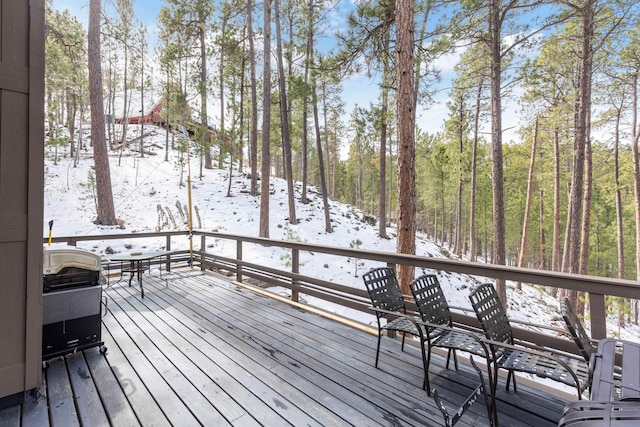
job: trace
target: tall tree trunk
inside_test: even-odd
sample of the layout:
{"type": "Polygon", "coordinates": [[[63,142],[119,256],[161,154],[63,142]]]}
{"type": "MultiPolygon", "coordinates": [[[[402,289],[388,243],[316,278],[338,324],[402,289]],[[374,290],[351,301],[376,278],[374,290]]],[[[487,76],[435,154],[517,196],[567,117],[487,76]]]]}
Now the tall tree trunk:
{"type": "Polygon", "coordinates": [[[544,196],[544,192],[541,188],[539,191],[539,198],[540,202],[539,209],[539,230],[540,260],[539,269],[544,270],[547,268],[546,257],[546,246],[545,227],[545,217],[544,196]]]}
{"type": "Polygon", "coordinates": [[[478,83],[478,90],[476,96],[476,101],[474,117],[474,134],[472,151],[471,174],[470,206],[469,247],[469,259],[473,262],[477,261],[477,252],[475,219],[476,217],[476,201],[477,179],[477,155],[479,136],[479,123],[481,103],[481,99],[484,80],[481,78],[478,83]]]}
{"type": "Polygon", "coordinates": [[[205,29],[206,25],[206,20],[201,9],[199,12],[199,25],[200,71],[199,91],[201,104],[200,109],[201,133],[201,145],[204,155],[204,166],[207,170],[212,168],[212,162],[210,146],[211,144],[211,139],[208,128],[207,94],[207,66],[205,29]]]}
{"type": "Polygon", "coordinates": [[[456,197],[455,225],[454,236],[454,242],[453,253],[458,256],[460,256],[462,252],[462,204],[463,182],[463,165],[464,135],[464,131],[463,124],[465,120],[464,113],[464,104],[462,95],[460,96],[459,113],[458,140],[458,181],[456,197]]]}
{"type": "MultiPolygon", "coordinates": [[[[638,73],[632,76],[632,83],[631,87],[632,91],[632,129],[631,142],[633,166],[633,178],[635,217],[636,243],[635,255],[636,267],[636,280],[640,280],[640,151],[638,146],[640,138],[640,130],[638,120],[638,73]]],[[[636,301],[635,314],[635,322],[638,322],[637,314],[640,301],[636,301]]]]}
{"type": "MultiPolygon", "coordinates": [[[[326,79],[323,78],[321,83],[322,87],[322,97],[323,119],[323,136],[325,148],[326,167],[326,171],[327,193],[329,193],[329,186],[328,184],[331,180],[331,158],[329,144],[329,137],[327,103],[328,94],[327,93],[327,84],[326,79]]],[[[321,58],[319,66],[322,70],[322,60],[321,58]]]]}
{"type": "Polygon", "coordinates": [[[250,77],[251,107],[251,126],[249,135],[250,157],[251,181],[250,195],[258,196],[257,175],[257,151],[258,145],[257,141],[258,137],[258,111],[256,65],[256,57],[254,43],[254,35],[252,27],[253,15],[253,0],[248,0],[247,9],[247,31],[249,47],[250,77]]]}
{"type": "MultiPolygon", "coordinates": [[[[302,127],[301,147],[302,177],[301,203],[308,204],[307,192],[308,170],[308,109],[309,95],[305,92],[303,96],[302,127]]],[[[313,23],[313,9],[314,5],[313,0],[309,0],[307,5],[308,23],[304,70],[304,79],[305,87],[310,87],[309,76],[309,71],[313,53],[313,34],[314,30],[313,23]]]]}
{"type": "MultiPolygon", "coordinates": [[[[591,201],[593,185],[592,152],[590,138],[590,126],[587,124],[587,132],[585,140],[585,179],[583,197],[583,209],[581,229],[581,242],[579,266],[579,273],[584,275],[588,274],[588,263],[590,235],[591,201]]],[[[575,310],[580,314],[584,313],[585,307],[584,291],[580,291],[577,295],[578,297],[575,303],[575,310]]],[[[587,123],[590,123],[590,108],[587,117],[587,123]]]]}
{"type": "Polygon", "coordinates": [[[270,127],[271,61],[271,0],[264,1],[264,36],[263,93],[262,134],[262,150],[260,214],[259,236],[269,238],[269,208],[270,186],[270,127]]]}
{"type": "MultiPolygon", "coordinates": [[[[501,94],[502,61],[501,52],[502,34],[501,27],[501,13],[499,4],[492,3],[490,8],[489,25],[490,51],[491,59],[490,70],[491,106],[492,164],[493,219],[494,224],[493,235],[493,264],[505,265],[506,261],[505,234],[504,192],[502,138],[502,117],[501,94]]],[[[496,279],[496,291],[506,311],[507,303],[506,284],[504,279],[496,279]]]]}
{"type": "Polygon", "coordinates": [[[551,271],[561,271],[560,233],[560,152],[559,131],[557,125],[554,129],[553,151],[554,159],[554,182],[553,205],[553,225],[552,248],[552,262],[551,271]]]}
{"type": "MultiPolygon", "coordinates": [[[[311,91],[315,129],[315,133],[318,159],[318,164],[323,202],[325,221],[325,231],[332,234],[333,230],[331,223],[328,201],[327,189],[324,164],[319,119],[317,89],[316,84],[317,78],[312,75],[311,84],[311,91]]],[[[310,36],[310,51],[314,52],[314,41],[312,36],[310,36]]],[[[313,61],[311,67],[313,70],[313,61]]]]}
{"type": "Polygon", "coordinates": [[[274,0],[275,17],[276,25],[276,34],[278,78],[280,97],[280,112],[282,139],[282,143],[284,162],[284,175],[287,183],[288,193],[289,224],[297,224],[295,205],[295,195],[293,181],[291,144],[291,140],[289,130],[289,114],[283,62],[282,44],[280,18],[280,0],[274,0]]]}
{"type": "Polygon", "coordinates": [[[91,111],[91,130],[96,179],[97,203],[97,215],[96,224],[107,225],[117,225],[113,200],[108,152],[105,134],[105,124],[100,45],[101,0],[90,0],[88,35],[88,59],[91,111]]]}
{"type": "MultiPolygon", "coordinates": [[[[219,133],[217,137],[219,151],[218,164],[218,169],[224,169],[224,154],[226,147],[225,122],[225,99],[224,92],[225,86],[224,69],[226,64],[224,54],[226,46],[222,45],[219,50],[219,82],[220,112],[220,120],[219,133]]],[[[222,40],[224,40],[226,35],[227,19],[226,15],[222,18],[221,33],[222,40]]],[[[232,153],[230,157],[233,157],[232,153]]]]}
{"type": "Polygon", "coordinates": [[[128,96],[129,93],[127,85],[128,79],[128,50],[126,42],[123,42],[124,48],[124,54],[123,77],[123,113],[122,126],[121,145],[123,149],[126,142],[126,138],[128,127],[129,104],[130,102],[128,96]]]}
{"type": "MultiPolygon", "coordinates": [[[[415,216],[416,212],[415,199],[415,100],[414,73],[414,11],[415,5],[413,1],[396,0],[396,61],[398,140],[398,225],[397,252],[404,254],[415,254],[415,216]]],[[[412,266],[400,265],[398,269],[398,277],[403,293],[410,294],[409,284],[414,279],[414,270],[412,266]]]]}
{"type": "MultiPolygon", "coordinates": [[[[582,11],[582,31],[580,43],[580,61],[578,73],[576,111],[575,118],[573,171],[571,182],[569,206],[567,217],[566,249],[568,253],[564,253],[562,271],[570,273],[578,273],[580,268],[580,239],[583,220],[582,215],[583,207],[584,185],[585,153],[587,144],[589,111],[591,106],[591,82],[593,53],[592,48],[593,34],[594,4],[593,0],[586,0],[583,4],[582,11]]],[[[569,297],[573,303],[577,303],[577,291],[568,291],[569,297]]]]}
{"type": "MultiPolygon", "coordinates": [[[[539,120],[538,116],[536,116],[534,127],[533,139],[532,143],[530,163],[527,185],[527,191],[526,196],[524,216],[522,229],[521,240],[518,262],[518,267],[524,267],[524,261],[528,236],[529,219],[530,215],[532,195],[535,164],[535,158],[537,149],[539,120]]],[[[516,284],[516,289],[521,289],[521,282],[517,281],[516,284]]]]}
{"type": "Polygon", "coordinates": [[[238,139],[238,143],[236,148],[238,159],[238,171],[241,175],[243,172],[243,166],[244,158],[243,154],[244,140],[244,111],[246,83],[246,77],[244,73],[246,62],[246,56],[243,55],[241,62],[241,68],[243,72],[241,76],[240,93],[240,111],[239,124],[240,134],[238,139]]]}
{"type": "MultiPolygon", "coordinates": [[[[615,191],[616,213],[617,255],[618,253],[618,278],[625,279],[624,235],[623,224],[623,208],[620,187],[621,189],[619,171],[620,173],[619,156],[620,128],[622,110],[622,106],[616,110],[616,118],[614,142],[614,175],[615,191]]],[[[623,310],[624,306],[624,298],[617,296],[618,304],[618,327],[624,326],[625,315],[623,310]]]]}
{"type": "MultiPolygon", "coordinates": [[[[386,230],[386,159],[387,155],[386,151],[388,126],[387,122],[388,116],[388,90],[386,84],[383,84],[381,105],[381,120],[379,158],[379,188],[378,211],[379,222],[378,231],[379,237],[384,238],[388,238],[386,230]]],[[[388,64],[386,61],[384,75],[388,75],[388,64]]],[[[385,42],[386,46],[387,46],[385,50],[388,50],[388,37],[385,42]]]]}

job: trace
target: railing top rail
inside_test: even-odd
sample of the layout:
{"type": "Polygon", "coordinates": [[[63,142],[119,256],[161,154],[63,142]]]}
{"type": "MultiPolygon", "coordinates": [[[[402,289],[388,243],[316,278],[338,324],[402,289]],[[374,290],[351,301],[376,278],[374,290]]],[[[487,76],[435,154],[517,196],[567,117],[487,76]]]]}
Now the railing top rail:
{"type": "MultiPolygon", "coordinates": [[[[406,265],[437,270],[454,272],[476,276],[517,281],[521,282],[581,291],[597,294],[615,295],[629,298],[640,299],[640,283],[636,281],[606,277],[574,274],[535,269],[450,259],[367,250],[295,242],[215,232],[193,231],[194,236],[205,236],[245,243],[249,243],[293,249],[378,261],[389,264],[406,265]]],[[[60,237],[52,238],[54,242],[73,242],[175,236],[187,236],[185,231],[160,232],[60,237]]]]}

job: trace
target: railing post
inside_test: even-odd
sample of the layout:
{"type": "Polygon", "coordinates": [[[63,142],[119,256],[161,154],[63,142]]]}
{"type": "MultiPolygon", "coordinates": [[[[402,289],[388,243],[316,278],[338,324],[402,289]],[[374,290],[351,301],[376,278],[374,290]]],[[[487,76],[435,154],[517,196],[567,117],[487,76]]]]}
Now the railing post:
{"type": "Polygon", "coordinates": [[[205,261],[204,259],[206,251],[206,237],[203,233],[203,235],[201,235],[200,249],[201,253],[200,257],[201,259],[200,261],[201,271],[205,271],[205,261]]]}
{"type": "Polygon", "coordinates": [[[592,339],[601,339],[606,338],[606,318],[605,299],[603,294],[599,294],[589,293],[589,299],[591,330],[592,339]]]}
{"type": "MultiPolygon", "coordinates": [[[[297,274],[299,273],[299,249],[292,249],[292,273],[297,274]]],[[[294,277],[292,280],[292,285],[291,300],[295,302],[299,302],[299,293],[297,289],[299,283],[298,279],[294,277]]]]}
{"type": "MultiPolygon", "coordinates": [[[[170,254],[167,254],[166,259],[166,264],[165,268],[167,272],[171,272],[171,259],[170,254]]],[[[166,238],[166,242],[165,246],[167,251],[170,252],[171,250],[171,236],[167,234],[166,238]]]]}
{"type": "Polygon", "coordinates": [[[240,283],[242,283],[242,251],[243,247],[242,242],[241,240],[236,240],[236,281],[240,283]]]}

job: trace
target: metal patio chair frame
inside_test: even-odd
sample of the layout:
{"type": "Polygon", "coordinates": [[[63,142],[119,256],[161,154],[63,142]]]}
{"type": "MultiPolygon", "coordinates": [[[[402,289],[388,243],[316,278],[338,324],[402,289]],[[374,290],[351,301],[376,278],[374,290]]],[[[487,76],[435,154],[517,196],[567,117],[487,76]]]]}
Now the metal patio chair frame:
{"type": "Polygon", "coordinates": [[[492,284],[487,283],[475,287],[471,292],[469,298],[486,337],[483,341],[490,352],[493,368],[490,385],[491,389],[492,408],[497,422],[497,412],[495,406],[495,397],[498,379],[498,372],[501,368],[508,371],[505,391],[509,390],[510,380],[513,379],[514,389],[517,393],[517,387],[514,372],[521,372],[534,374],[542,378],[548,378],[576,388],[578,399],[582,399],[582,394],[589,385],[589,367],[582,358],[575,355],[560,352],[533,344],[514,340],[511,325],[504,309],[492,284]]]}
{"type": "Polygon", "coordinates": [[[424,372],[423,389],[427,389],[427,361],[425,349],[426,336],[424,328],[416,323],[418,319],[407,314],[405,299],[400,289],[395,272],[391,267],[380,267],[369,271],[362,276],[372,303],[371,309],[375,311],[378,327],[378,333],[375,363],[375,367],[378,368],[381,339],[384,331],[389,331],[402,333],[402,339],[401,350],[404,351],[406,333],[419,338],[424,372]],[[382,319],[386,320],[383,324],[382,319]]]}
{"type": "Polygon", "coordinates": [[[446,368],[449,369],[450,361],[452,354],[455,368],[458,371],[458,364],[456,350],[464,351],[487,359],[489,355],[486,347],[481,341],[482,336],[456,326],[453,321],[448,303],[436,275],[432,274],[424,274],[412,281],[410,287],[426,334],[427,356],[425,376],[427,391],[431,393],[428,369],[430,365],[432,347],[447,349],[447,357],[446,368]]]}

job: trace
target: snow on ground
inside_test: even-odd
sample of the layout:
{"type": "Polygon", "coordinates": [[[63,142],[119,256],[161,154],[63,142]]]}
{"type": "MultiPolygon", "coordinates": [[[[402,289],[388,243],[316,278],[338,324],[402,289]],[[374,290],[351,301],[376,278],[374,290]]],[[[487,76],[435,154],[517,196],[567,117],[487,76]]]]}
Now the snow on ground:
{"type": "MultiPolygon", "coordinates": [[[[187,165],[180,166],[180,152],[169,149],[169,162],[165,161],[165,130],[145,125],[145,150],[155,153],[140,159],[138,152],[126,150],[121,155],[112,152],[110,159],[111,178],[116,216],[123,222],[121,227],[107,227],[95,225],[96,211],[92,156],[90,150],[81,150],[79,166],[73,168],[73,160],[60,151],[58,162],[54,163],[54,150],[47,146],[45,154],[45,187],[43,237],[49,235],[48,221],[54,220],[53,233],[55,237],[185,230],[184,241],[175,236],[172,241],[172,249],[188,249],[187,225],[180,211],[187,212],[188,196],[186,185],[187,165]],[[166,212],[171,212],[174,221],[167,219],[166,212]]],[[[286,182],[271,177],[272,194],[270,201],[270,238],[275,239],[388,252],[396,252],[396,239],[382,239],[377,236],[377,227],[364,223],[362,212],[345,204],[330,200],[330,209],[334,233],[326,233],[324,229],[324,215],[321,197],[313,187],[308,194],[312,202],[306,205],[296,202],[297,225],[289,225],[286,182]]],[[[194,229],[252,236],[257,236],[259,227],[259,198],[248,195],[249,177],[235,172],[232,177],[231,197],[227,197],[229,170],[205,169],[201,178],[199,159],[192,156],[190,165],[194,211],[194,229]],[[195,207],[201,220],[199,225],[195,207]]],[[[361,273],[382,265],[378,262],[349,259],[316,253],[300,253],[300,273],[341,284],[364,289],[361,273]]],[[[524,285],[522,291],[509,290],[510,300],[509,314],[515,319],[563,328],[556,300],[536,287],[524,285]]],[[[479,281],[467,276],[436,271],[450,305],[467,308],[473,314],[468,298],[469,290],[479,281]]],[[[84,242],[78,245],[101,255],[111,252],[127,252],[139,249],[162,249],[166,239],[126,239],[120,240],[84,242]]],[[[284,250],[246,244],[242,247],[244,257],[258,263],[289,271],[290,254],[284,250]]],[[[372,324],[376,321],[373,316],[333,305],[313,297],[303,296],[308,303],[372,324]]],[[[418,255],[444,257],[447,251],[419,235],[416,242],[418,255]]],[[[208,242],[208,251],[214,250],[222,256],[235,257],[235,242],[217,240],[208,242]]],[[[634,327],[621,331],[622,338],[637,339],[638,329],[634,327]]],[[[135,137],[140,127],[129,125],[130,137],[135,137]]],[[[618,332],[613,318],[607,330],[618,332]]],[[[280,293],[288,293],[287,289],[274,289],[280,293]]],[[[136,150],[139,144],[133,143],[129,147],[136,150]]],[[[388,233],[395,237],[395,229],[391,228],[388,233]]],[[[199,239],[193,245],[198,249],[199,239]]]]}

